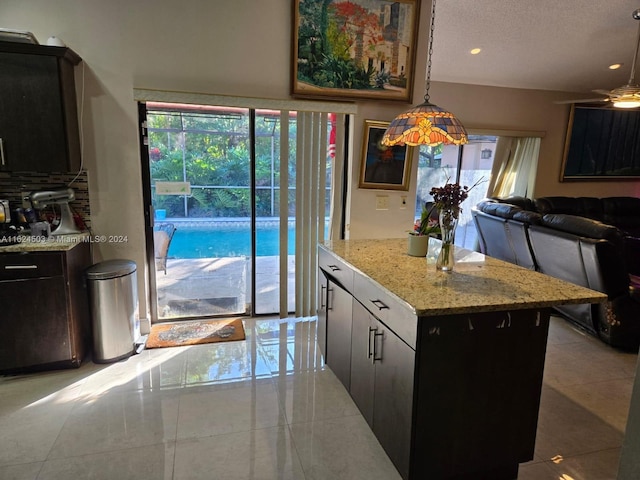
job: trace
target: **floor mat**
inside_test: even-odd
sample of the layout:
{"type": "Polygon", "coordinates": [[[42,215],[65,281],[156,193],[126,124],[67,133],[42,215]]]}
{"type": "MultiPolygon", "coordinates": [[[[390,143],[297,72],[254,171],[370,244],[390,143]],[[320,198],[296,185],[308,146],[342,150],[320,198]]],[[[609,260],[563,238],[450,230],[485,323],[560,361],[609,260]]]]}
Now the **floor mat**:
{"type": "Polygon", "coordinates": [[[238,318],[231,319],[202,320],[194,321],[185,321],[157,324],[152,326],[149,336],[146,343],[146,348],[155,348],[179,346],[202,344],[226,341],[236,341],[245,339],[245,334],[242,320],[238,318]]]}

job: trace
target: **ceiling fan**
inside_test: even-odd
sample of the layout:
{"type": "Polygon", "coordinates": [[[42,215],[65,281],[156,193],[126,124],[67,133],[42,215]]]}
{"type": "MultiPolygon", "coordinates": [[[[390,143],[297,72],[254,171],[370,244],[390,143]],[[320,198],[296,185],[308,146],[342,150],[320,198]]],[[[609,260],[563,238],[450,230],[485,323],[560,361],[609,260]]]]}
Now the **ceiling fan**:
{"type": "MultiPolygon", "coordinates": [[[[575,100],[555,102],[559,104],[578,103],[611,102],[612,106],[616,108],[633,108],[640,107],[640,86],[636,83],[635,78],[636,62],[640,45],[640,22],[637,37],[636,46],[631,69],[630,77],[627,84],[609,91],[605,90],[593,90],[593,92],[606,96],[604,98],[575,100]]],[[[635,20],[640,20],[640,9],[636,9],[632,15],[635,20]]]]}

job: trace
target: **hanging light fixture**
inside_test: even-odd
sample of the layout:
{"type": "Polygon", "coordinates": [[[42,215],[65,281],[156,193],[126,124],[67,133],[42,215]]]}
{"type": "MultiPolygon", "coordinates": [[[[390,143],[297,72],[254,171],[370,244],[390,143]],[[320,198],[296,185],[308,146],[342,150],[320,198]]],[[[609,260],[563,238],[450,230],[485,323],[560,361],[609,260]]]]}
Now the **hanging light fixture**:
{"type": "Polygon", "coordinates": [[[411,146],[426,145],[433,146],[441,144],[453,144],[458,145],[468,143],[468,138],[465,128],[453,114],[431,103],[429,95],[431,66],[432,60],[434,24],[436,0],[432,0],[432,5],[426,83],[426,91],[423,103],[399,115],[391,122],[380,142],[386,146],[411,146]]]}

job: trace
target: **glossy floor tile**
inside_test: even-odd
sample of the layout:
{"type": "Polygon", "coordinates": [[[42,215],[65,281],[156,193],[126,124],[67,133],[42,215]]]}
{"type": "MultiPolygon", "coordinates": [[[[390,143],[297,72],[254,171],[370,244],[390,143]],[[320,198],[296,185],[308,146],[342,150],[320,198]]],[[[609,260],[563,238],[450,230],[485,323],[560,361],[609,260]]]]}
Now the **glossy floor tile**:
{"type": "MultiPolygon", "coordinates": [[[[112,479],[331,480],[396,480],[401,479],[342,385],[324,364],[316,343],[315,318],[295,319],[245,319],[246,341],[150,350],[115,364],[100,365],[87,362],[81,368],[0,378],[0,480],[112,479]]],[[[520,466],[519,480],[615,480],[638,355],[619,352],[576,330],[562,319],[552,318],[534,460],[520,466]]]]}

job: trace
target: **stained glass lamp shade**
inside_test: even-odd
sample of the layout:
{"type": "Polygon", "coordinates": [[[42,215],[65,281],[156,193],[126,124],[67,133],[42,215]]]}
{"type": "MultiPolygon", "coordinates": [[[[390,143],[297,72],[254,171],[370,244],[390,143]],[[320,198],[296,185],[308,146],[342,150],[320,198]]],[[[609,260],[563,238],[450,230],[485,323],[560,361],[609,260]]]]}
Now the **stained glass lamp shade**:
{"type": "Polygon", "coordinates": [[[451,113],[427,101],[397,116],[388,127],[380,143],[387,146],[407,146],[450,144],[460,145],[468,142],[466,130],[459,120],[451,113]]]}
{"type": "Polygon", "coordinates": [[[390,124],[382,138],[381,143],[386,146],[417,146],[422,145],[435,146],[441,144],[452,144],[457,145],[469,143],[466,130],[459,120],[451,113],[431,103],[429,99],[429,94],[431,66],[436,0],[432,0],[431,21],[430,25],[429,48],[426,77],[426,91],[423,103],[397,116],[390,124]]]}

